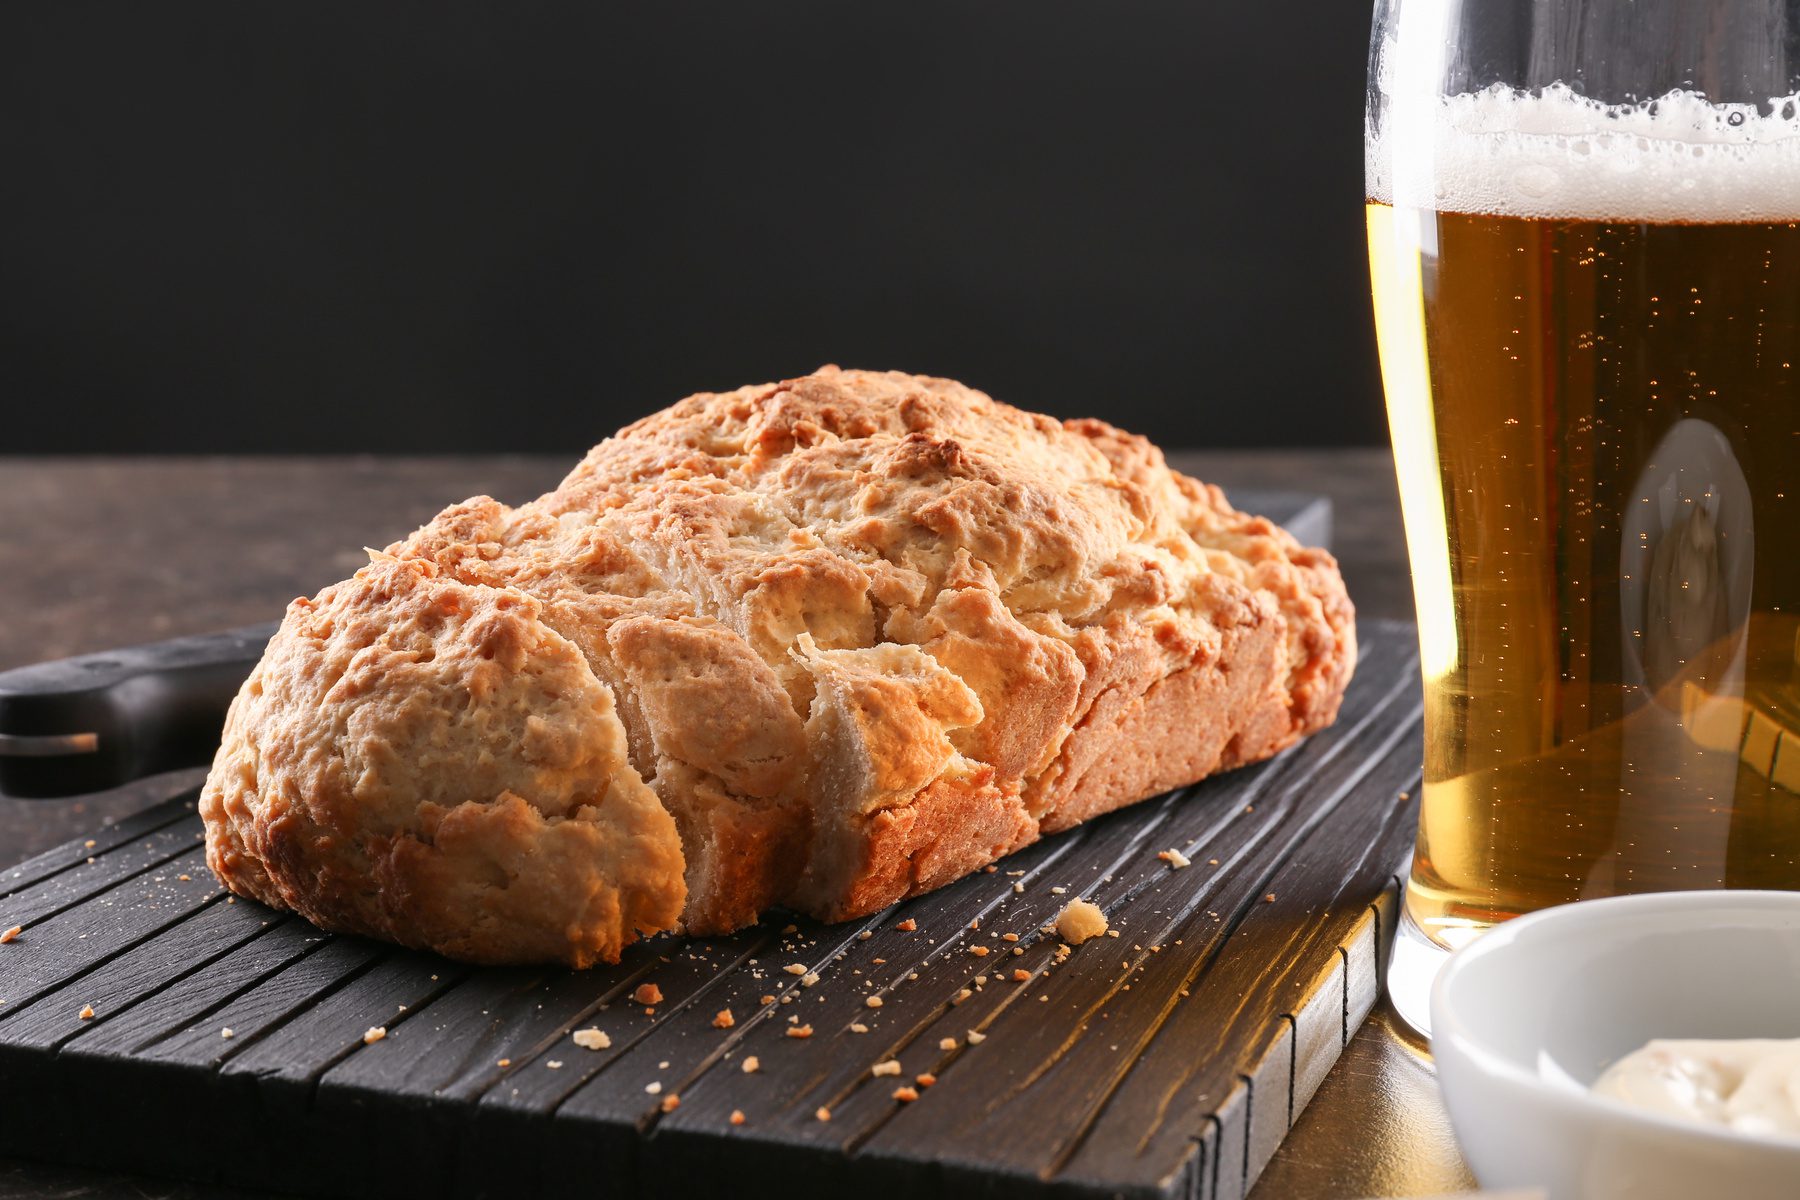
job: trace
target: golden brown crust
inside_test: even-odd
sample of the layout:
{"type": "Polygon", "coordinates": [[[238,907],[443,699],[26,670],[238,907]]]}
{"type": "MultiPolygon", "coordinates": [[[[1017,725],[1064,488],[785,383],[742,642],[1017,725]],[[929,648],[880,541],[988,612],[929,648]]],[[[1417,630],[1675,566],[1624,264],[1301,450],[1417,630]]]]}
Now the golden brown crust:
{"type": "Polygon", "coordinates": [[[947,380],[826,368],[800,380],[690,397],[597,445],[554,492],[514,509],[482,497],[452,507],[348,581],[296,606],[236,706],[204,802],[212,862],[228,886],[320,921],[487,961],[611,957],[636,934],[683,922],[692,933],[728,932],[780,903],[842,918],[942,884],[1046,833],[1211,772],[1268,756],[1332,719],[1355,660],[1353,616],[1334,563],[1263,520],[1234,511],[1218,490],[1171,472],[1153,445],[1098,421],[1061,422],[1011,408],[947,380]]]}

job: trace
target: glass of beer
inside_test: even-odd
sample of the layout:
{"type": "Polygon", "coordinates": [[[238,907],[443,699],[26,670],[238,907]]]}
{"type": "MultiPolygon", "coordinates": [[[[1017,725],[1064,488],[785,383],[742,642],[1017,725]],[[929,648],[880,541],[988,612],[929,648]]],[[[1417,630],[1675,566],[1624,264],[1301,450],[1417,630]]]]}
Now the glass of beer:
{"type": "Polygon", "coordinates": [[[1424,784],[1418,838],[1388,982],[1398,1010],[1423,1030],[1426,987],[1445,954],[1502,920],[1550,905],[1623,893],[1696,888],[1800,888],[1800,96],[1800,2],[1764,0],[1379,0],[1375,13],[1366,122],[1367,226],[1381,362],[1413,577],[1424,683],[1424,784]]]}

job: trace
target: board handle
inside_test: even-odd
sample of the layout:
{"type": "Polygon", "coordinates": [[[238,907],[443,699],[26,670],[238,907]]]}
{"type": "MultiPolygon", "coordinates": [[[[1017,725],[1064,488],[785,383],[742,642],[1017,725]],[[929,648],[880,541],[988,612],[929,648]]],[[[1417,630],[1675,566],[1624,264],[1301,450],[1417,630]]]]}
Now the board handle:
{"type": "Polygon", "coordinates": [[[40,663],[0,673],[0,794],[18,798],[68,797],[107,790],[150,775],[209,762],[216,749],[227,708],[279,624],[273,622],[220,633],[180,638],[112,651],[40,663]]]}

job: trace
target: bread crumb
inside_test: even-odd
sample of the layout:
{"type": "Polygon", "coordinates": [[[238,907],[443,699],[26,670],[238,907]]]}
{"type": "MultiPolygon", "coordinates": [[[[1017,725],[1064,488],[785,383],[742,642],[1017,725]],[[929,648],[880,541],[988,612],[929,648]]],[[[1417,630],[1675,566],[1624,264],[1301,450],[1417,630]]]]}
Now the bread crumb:
{"type": "Polygon", "coordinates": [[[1019,937],[1016,933],[1008,932],[1001,935],[1001,940],[1010,943],[1015,943],[1019,941],[1019,937]]]}
{"type": "Polygon", "coordinates": [[[796,962],[784,966],[783,970],[787,973],[794,976],[803,976],[809,973],[809,969],[805,964],[796,962]]]}
{"type": "Polygon", "coordinates": [[[725,1008],[716,1013],[711,1023],[714,1028],[727,1029],[734,1027],[736,1022],[730,1008],[725,1008]]]}
{"type": "Polygon", "coordinates": [[[1024,894],[1025,890],[1025,886],[1023,882],[1016,882],[1012,885],[1012,889],[1015,894],[1024,894]]]}
{"type": "Polygon", "coordinates": [[[857,936],[858,940],[868,940],[873,936],[871,931],[867,930],[862,930],[857,936]]]}
{"type": "Polygon", "coordinates": [[[947,1037],[940,1039],[938,1044],[941,1051],[952,1051],[957,1049],[958,1044],[954,1038],[947,1037]]]}
{"type": "Polygon", "coordinates": [[[759,999],[759,1005],[766,1006],[775,1002],[775,995],[762,995],[759,999]]]}
{"type": "Polygon", "coordinates": [[[563,1065],[562,1060],[547,1060],[546,1065],[547,1068],[552,1070],[561,1069],[563,1065]]]}
{"type": "Polygon", "coordinates": [[[884,1000],[879,996],[872,995],[865,998],[865,1004],[867,1008],[879,1008],[883,1006],[884,1000]]]}
{"type": "Polygon", "coordinates": [[[1166,862],[1174,869],[1181,869],[1190,866],[1192,861],[1176,849],[1171,848],[1160,852],[1157,857],[1166,862]]]}
{"type": "Polygon", "coordinates": [[[191,881],[191,876],[184,873],[178,875],[178,880],[184,882],[191,881]]]}
{"type": "Polygon", "coordinates": [[[1208,865],[1216,866],[1220,865],[1220,860],[1216,858],[1208,859],[1208,865]]]}
{"type": "Polygon", "coordinates": [[[22,925],[15,925],[0,933],[0,944],[15,942],[23,931],[22,925]]]}
{"type": "Polygon", "coordinates": [[[908,918],[896,924],[895,928],[900,931],[905,932],[911,932],[916,930],[917,926],[916,922],[913,918],[908,918]]]}
{"type": "Polygon", "coordinates": [[[952,1004],[959,1004],[969,999],[973,992],[968,988],[962,988],[952,1000],[952,1004]]]}
{"type": "Polygon", "coordinates": [[[502,1068],[510,1067],[512,1060],[509,1058],[502,1058],[496,1061],[496,1066],[502,1068]]]}
{"type": "Polygon", "coordinates": [[[815,1119],[821,1122],[827,1122],[831,1120],[831,1115],[830,1111],[827,1107],[821,1106],[815,1110],[815,1119]]]}
{"type": "Polygon", "coordinates": [[[1068,888],[1061,886],[1053,886],[1050,890],[1053,895],[1061,895],[1066,894],[1068,888]]]}
{"type": "MultiPolygon", "coordinates": [[[[387,1029],[382,1026],[374,1026],[367,1029],[362,1036],[363,1044],[373,1044],[387,1037],[387,1029]]],[[[83,1016],[92,1016],[92,1008],[84,1010],[83,1016]]]]}
{"type": "Polygon", "coordinates": [[[1029,981],[1032,977],[1031,973],[1023,969],[1015,969],[1012,973],[1012,979],[1016,982],[1024,982],[1029,981]]]}
{"type": "Polygon", "coordinates": [[[789,1026],[785,1032],[787,1037],[794,1038],[810,1038],[813,1033],[813,1028],[810,1024],[789,1026]]]}
{"type": "Polygon", "coordinates": [[[887,1076],[898,1076],[902,1069],[900,1062],[894,1059],[876,1063],[871,1068],[871,1074],[876,1077],[887,1076]]]}
{"type": "Polygon", "coordinates": [[[575,1031],[572,1035],[572,1039],[576,1045],[582,1048],[596,1051],[610,1048],[611,1044],[609,1035],[595,1027],[575,1031]]]}
{"type": "Polygon", "coordinates": [[[675,1111],[680,1105],[679,1095],[671,1094],[662,1099],[660,1106],[660,1111],[666,1114],[675,1111]]]}
{"type": "Polygon", "coordinates": [[[1270,892],[1263,897],[1264,903],[1273,903],[1276,899],[1276,893],[1270,892]]]}
{"type": "Polygon", "coordinates": [[[731,1113],[729,1119],[730,1124],[734,1126],[740,1126],[744,1124],[746,1119],[744,1113],[740,1110],[734,1110],[731,1113]]]}
{"type": "Polygon", "coordinates": [[[967,1032],[967,1040],[970,1045],[977,1045],[986,1040],[987,1034],[972,1030],[967,1032]]]}
{"type": "Polygon", "coordinates": [[[938,1078],[933,1074],[928,1072],[919,1074],[915,1079],[915,1083],[922,1088],[928,1088],[934,1085],[938,1078]]]}
{"type": "Polygon", "coordinates": [[[631,995],[636,1003],[644,1005],[654,1005],[662,1002],[664,998],[658,986],[654,983],[643,983],[638,986],[631,995]]]}
{"type": "Polygon", "coordinates": [[[1107,932],[1107,936],[1113,938],[1118,938],[1120,935],[1118,930],[1114,929],[1109,929],[1107,932]]]}
{"type": "Polygon", "coordinates": [[[95,1018],[95,1012],[91,1004],[87,1004],[78,1012],[78,1018],[82,1020],[89,1020],[95,1018]]]}
{"type": "Polygon", "coordinates": [[[222,1039],[231,1039],[234,1035],[234,1030],[229,1027],[222,1027],[220,1035],[222,1039]]]}
{"type": "Polygon", "coordinates": [[[969,923],[968,928],[972,930],[979,930],[981,927],[981,923],[979,918],[974,918],[969,923]]]}
{"type": "Polygon", "coordinates": [[[662,1085],[660,1081],[653,1081],[645,1086],[644,1090],[647,1094],[654,1095],[660,1094],[662,1090],[662,1085]]]}
{"type": "Polygon", "coordinates": [[[94,848],[96,845],[96,840],[91,838],[84,841],[84,848],[94,848]]]}
{"type": "Polygon", "coordinates": [[[977,989],[983,988],[988,980],[987,974],[979,974],[974,977],[973,982],[977,989]]]}
{"type": "Polygon", "coordinates": [[[819,982],[820,976],[816,973],[812,972],[808,972],[801,977],[801,986],[805,988],[810,988],[819,982]]]}
{"type": "Polygon", "coordinates": [[[973,945],[967,948],[970,953],[978,957],[985,957],[990,953],[989,948],[983,945],[973,945]]]}
{"type": "Polygon", "coordinates": [[[909,1103],[915,1101],[919,1098],[919,1093],[914,1087],[902,1085],[892,1093],[894,1099],[903,1103],[909,1103]]]}
{"type": "Polygon", "coordinates": [[[852,1023],[849,1027],[851,1032],[858,1034],[864,1034],[868,1032],[869,1028],[866,1024],[860,1023],[852,1023]]]}
{"type": "Polygon", "coordinates": [[[1055,927],[1058,935],[1068,944],[1078,945],[1107,931],[1107,920],[1104,913],[1095,905],[1085,900],[1077,899],[1067,904],[1057,918],[1055,927]]]}
{"type": "Polygon", "coordinates": [[[758,1072],[760,1064],[757,1056],[752,1055],[746,1057],[741,1066],[741,1071],[746,1074],[758,1072]]]}

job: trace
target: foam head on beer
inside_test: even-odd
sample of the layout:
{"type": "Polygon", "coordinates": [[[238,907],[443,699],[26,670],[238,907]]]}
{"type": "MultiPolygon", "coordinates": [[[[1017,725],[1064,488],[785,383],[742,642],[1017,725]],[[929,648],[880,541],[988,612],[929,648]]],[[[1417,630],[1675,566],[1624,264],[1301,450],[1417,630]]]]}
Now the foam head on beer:
{"type": "Polygon", "coordinates": [[[1698,93],[1677,91],[1640,104],[1608,105],[1579,95],[1562,83],[1532,93],[1500,86],[1430,102],[1390,104],[1380,126],[1371,130],[1365,146],[1369,199],[1403,207],[1523,217],[1692,222],[1784,221],[1800,217],[1800,99],[1777,96],[1764,110],[1754,105],[1712,103],[1698,93]]]}

